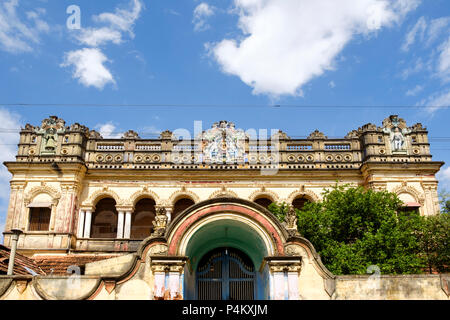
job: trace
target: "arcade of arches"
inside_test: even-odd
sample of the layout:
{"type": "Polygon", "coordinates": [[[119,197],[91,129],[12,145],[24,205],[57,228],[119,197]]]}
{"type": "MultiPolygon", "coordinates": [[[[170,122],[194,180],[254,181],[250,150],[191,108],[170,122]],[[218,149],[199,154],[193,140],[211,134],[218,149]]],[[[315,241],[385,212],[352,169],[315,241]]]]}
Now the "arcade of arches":
{"type": "MultiPolygon", "coordinates": [[[[156,216],[156,204],[154,200],[150,198],[143,198],[136,202],[134,207],[134,211],[122,212],[117,210],[116,205],[116,201],[112,198],[103,198],[96,203],[91,219],[91,227],[87,223],[83,230],[90,229],[88,234],[85,230],[83,235],[89,234],[89,238],[97,238],[112,239],[119,238],[144,239],[152,234],[154,230],[153,222],[156,216]],[[127,219],[131,220],[129,224],[125,223],[127,219]]],[[[174,219],[181,213],[196,203],[189,197],[180,197],[175,201],[169,216],[169,222],[174,219]]],[[[256,198],[253,202],[267,209],[274,200],[266,196],[262,196],[256,198]]],[[[312,200],[304,196],[298,196],[292,202],[292,206],[298,209],[302,209],[305,203],[312,200]]]]}

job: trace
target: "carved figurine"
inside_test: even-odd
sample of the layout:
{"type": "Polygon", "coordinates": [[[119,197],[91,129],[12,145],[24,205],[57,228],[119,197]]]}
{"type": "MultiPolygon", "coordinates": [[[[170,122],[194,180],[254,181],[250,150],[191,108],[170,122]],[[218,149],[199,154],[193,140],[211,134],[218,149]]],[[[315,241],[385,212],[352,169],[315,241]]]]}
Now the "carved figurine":
{"type": "Polygon", "coordinates": [[[47,151],[54,151],[56,148],[57,144],[55,136],[56,132],[57,131],[53,128],[50,128],[47,132],[46,136],[45,137],[45,145],[44,149],[47,151]]]}
{"type": "Polygon", "coordinates": [[[166,214],[166,210],[164,207],[160,207],[157,211],[157,214],[154,221],[152,222],[154,227],[154,230],[152,234],[154,236],[160,236],[164,235],[165,230],[167,226],[167,222],[168,218],[166,214]]]}
{"type": "Polygon", "coordinates": [[[284,225],[289,234],[293,236],[298,236],[299,234],[297,228],[297,215],[295,211],[294,207],[290,206],[289,210],[285,217],[284,225]]]}

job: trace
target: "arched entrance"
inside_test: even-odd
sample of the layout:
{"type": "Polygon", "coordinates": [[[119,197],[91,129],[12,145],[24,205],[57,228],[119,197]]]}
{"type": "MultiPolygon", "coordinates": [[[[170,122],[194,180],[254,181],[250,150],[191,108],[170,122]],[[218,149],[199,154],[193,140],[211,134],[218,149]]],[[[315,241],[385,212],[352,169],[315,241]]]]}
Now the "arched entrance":
{"type": "MultiPolygon", "coordinates": [[[[218,293],[207,299],[232,299],[240,295],[244,295],[245,285],[253,286],[253,299],[258,300],[267,300],[271,294],[271,282],[269,266],[265,257],[284,256],[284,244],[288,235],[276,217],[266,209],[250,201],[236,198],[216,198],[197,203],[180,213],[170,224],[167,231],[168,255],[187,258],[182,277],[182,287],[183,297],[189,300],[202,299],[202,294],[199,290],[198,283],[204,280],[198,280],[209,272],[201,273],[207,269],[207,265],[212,253],[221,252],[214,263],[218,263],[223,267],[228,263],[228,278],[224,274],[216,275],[210,274],[205,277],[221,283],[220,297],[218,293]],[[230,273],[238,270],[244,274],[244,270],[254,274],[251,283],[243,277],[238,277],[230,280],[230,273]],[[239,269],[230,269],[230,261],[238,261],[239,269]],[[226,249],[235,255],[226,257],[226,249]],[[237,288],[241,288],[239,292],[231,292],[237,288]],[[240,281],[245,283],[236,284],[240,281]],[[229,286],[226,290],[224,286],[229,286]]],[[[247,299],[252,298],[249,294],[245,293],[247,299]]]]}
{"type": "Polygon", "coordinates": [[[256,279],[256,272],[252,260],[243,252],[237,249],[229,247],[221,247],[213,250],[208,253],[200,260],[196,273],[196,299],[201,300],[255,300],[257,286],[256,279]]]}

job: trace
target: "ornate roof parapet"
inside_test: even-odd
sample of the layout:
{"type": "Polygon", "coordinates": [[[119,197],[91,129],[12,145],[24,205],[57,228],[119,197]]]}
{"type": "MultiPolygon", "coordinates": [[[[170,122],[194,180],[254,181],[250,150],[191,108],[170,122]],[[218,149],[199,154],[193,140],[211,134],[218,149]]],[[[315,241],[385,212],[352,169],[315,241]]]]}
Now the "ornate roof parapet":
{"type": "Polygon", "coordinates": [[[100,133],[95,130],[91,130],[90,132],[89,130],[89,138],[92,139],[103,139],[103,138],[100,133]]]}
{"type": "Polygon", "coordinates": [[[174,137],[173,132],[170,131],[170,130],[166,130],[160,133],[160,139],[165,140],[170,140],[174,137]]]}
{"type": "Polygon", "coordinates": [[[377,131],[378,129],[376,125],[371,123],[368,123],[362,126],[362,127],[357,130],[359,130],[363,132],[370,131],[377,131]]]}
{"type": "Polygon", "coordinates": [[[140,139],[140,138],[137,132],[136,132],[132,130],[129,130],[123,134],[122,139],[140,139]]]}
{"type": "Polygon", "coordinates": [[[316,129],[316,130],[309,135],[307,139],[328,139],[328,137],[323,134],[325,133],[323,133],[316,129]]]}
{"type": "Polygon", "coordinates": [[[66,127],[66,131],[77,132],[88,133],[90,129],[85,126],[78,123],[75,123],[71,125],[66,127]]]}
{"type": "Polygon", "coordinates": [[[387,128],[391,129],[397,127],[401,129],[403,129],[407,128],[406,121],[403,119],[398,117],[398,115],[392,115],[387,118],[383,120],[383,128],[387,128]]]}
{"type": "Polygon", "coordinates": [[[361,130],[360,129],[358,130],[353,130],[348,133],[345,137],[345,139],[357,139],[359,138],[361,134],[361,130]]]}
{"type": "Polygon", "coordinates": [[[56,116],[51,116],[48,118],[43,120],[39,129],[38,127],[36,130],[37,133],[42,133],[46,132],[51,129],[52,129],[59,133],[65,131],[65,120],[61,119],[56,116]]]}
{"type": "Polygon", "coordinates": [[[21,129],[21,132],[33,132],[38,128],[33,126],[31,126],[33,125],[27,123],[24,128],[21,129]]]}
{"type": "Polygon", "coordinates": [[[417,123],[415,124],[410,128],[412,131],[413,132],[423,131],[427,131],[427,128],[423,127],[421,123],[417,123]]]}
{"type": "Polygon", "coordinates": [[[281,130],[278,131],[278,132],[272,135],[273,140],[274,139],[277,138],[279,140],[289,140],[291,139],[286,133],[281,130]]]}

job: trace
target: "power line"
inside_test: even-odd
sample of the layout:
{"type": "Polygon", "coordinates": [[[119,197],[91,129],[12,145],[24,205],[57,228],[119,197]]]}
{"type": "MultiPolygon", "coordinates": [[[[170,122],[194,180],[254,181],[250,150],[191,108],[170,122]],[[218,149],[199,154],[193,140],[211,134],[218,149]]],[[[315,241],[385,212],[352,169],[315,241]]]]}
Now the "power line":
{"type": "Polygon", "coordinates": [[[76,103],[0,103],[0,105],[14,107],[34,107],[32,106],[41,107],[119,107],[133,107],[156,108],[160,107],[171,108],[179,107],[184,108],[223,108],[227,107],[240,108],[309,108],[317,109],[322,108],[347,108],[351,109],[356,108],[371,108],[375,109],[382,108],[396,108],[409,109],[413,108],[420,109],[426,108],[433,109],[433,108],[440,109],[445,109],[450,108],[450,106],[433,106],[389,105],[375,105],[371,106],[361,105],[301,105],[279,104],[274,105],[256,104],[149,104],[122,104],[76,103]]]}

